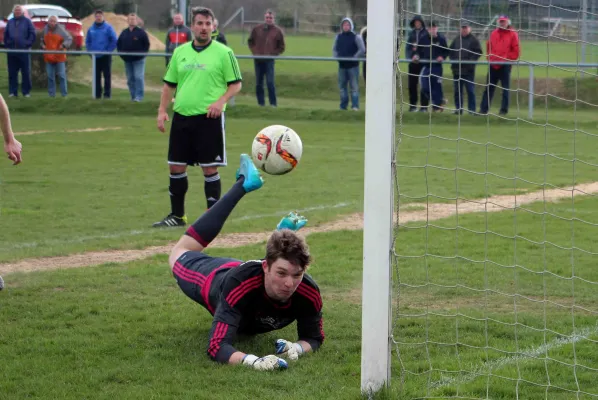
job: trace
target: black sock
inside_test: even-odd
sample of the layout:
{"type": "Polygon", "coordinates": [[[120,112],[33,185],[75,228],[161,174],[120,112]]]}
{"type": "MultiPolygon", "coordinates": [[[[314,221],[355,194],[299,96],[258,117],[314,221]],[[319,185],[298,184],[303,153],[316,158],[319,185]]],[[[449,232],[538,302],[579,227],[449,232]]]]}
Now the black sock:
{"type": "Polygon", "coordinates": [[[243,187],[244,178],[242,175],[239,179],[226,194],[195,222],[188,228],[185,234],[193,238],[204,247],[208,246],[220,232],[226,220],[236,205],[246,193],[243,187]]]}
{"type": "Polygon", "coordinates": [[[214,174],[204,176],[205,180],[204,189],[207,202],[207,208],[209,209],[220,199],[221,193],[221,182],[219,174],[217,172],[214,174]]]}
{"type": "Polygon", "coordinates": [[[185,195],[188,189],[188,183],[187,172],[181,173],[174,173],[170,174],[170,183],[169,190],[171,202],[171,213],[178,217],[183,217],[185,214],[185,209],[184,205],[185,199],[185,195]]]}

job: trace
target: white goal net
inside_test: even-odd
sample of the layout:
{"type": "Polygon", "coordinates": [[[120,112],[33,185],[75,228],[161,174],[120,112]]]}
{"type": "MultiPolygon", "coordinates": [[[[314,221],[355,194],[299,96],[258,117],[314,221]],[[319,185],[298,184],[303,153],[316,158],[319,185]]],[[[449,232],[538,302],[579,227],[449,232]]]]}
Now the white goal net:
{"type": "MultiPolygon", "coordinates": [[[[499,80],[487,113],[480,110],[487,86],[488,64],[477,64],[472,79],[476,99],[471,110],[466,86],[456,85],[461,69],[454,72],[446,61],[441,73],[419,74],[416,105],[409,91],[411,71],[407,62],[398,64],[393,160],[385,165],[393,171],[393,221],[390,260],[392,272],[389,337],[390,363],[389,388],[393,398],[598,399],[598,240],[598,85],[596,51],[598,32],[598,0],[467,1],[397,0],[399,59],[404,59],[413,16],[420,15],[428,27],[433,20],[449,45],[462,34],[462,25],[468,25],[484,51],[479,61],[486,62],[486,44],[501,15],[507,15],[520,40],[520,60],[510,67],[507,110],[499,80]],[[440,79],[442,103],[421,107],[422,81],[434,90],[431,80],[440,79]],[[457,113],[455,90],[462,100],[462,111],[457,113]]],[[[364,311],[368,305],[369,284],[365,278],[369,265],[365,248],[364,267],[364,311]]],[[[364,246],[368,246],[368,177],[366,161],[366,223],[364,246]]],[[[368,31],[369,52],[374,38],[368,31]]],[[[364,347],[363,359],[371,357],[364,347]]],[[[367,325],[363,330],[383,328],[367,325]]],[[[368,64],[368,74],[376,68],[368,64]]]]}

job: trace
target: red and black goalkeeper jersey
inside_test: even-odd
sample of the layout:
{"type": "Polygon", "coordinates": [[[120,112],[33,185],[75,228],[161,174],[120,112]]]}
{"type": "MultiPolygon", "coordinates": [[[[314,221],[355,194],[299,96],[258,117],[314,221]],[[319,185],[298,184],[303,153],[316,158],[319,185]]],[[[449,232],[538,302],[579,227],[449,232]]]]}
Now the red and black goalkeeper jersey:
{"type": "Polygon", "coordinates": [[[207,307],[214,317],[208,344],[208,354],[214,360],[225,363],[236,350],[231,344],[237,333],[250,335],[268,332],[284,328],[296,320],[299,340],[307,341],[315,351],[324,340],[322,321],[322,301],[318,287],[311,277],[305,273],[301,283],[287,303],[276,302],[267,296],[264,287],[264,276],[261,260],[242,262],[229,261],[222,265],[207,276],[201,291],[204,302],[207,302],[207,307]]]}

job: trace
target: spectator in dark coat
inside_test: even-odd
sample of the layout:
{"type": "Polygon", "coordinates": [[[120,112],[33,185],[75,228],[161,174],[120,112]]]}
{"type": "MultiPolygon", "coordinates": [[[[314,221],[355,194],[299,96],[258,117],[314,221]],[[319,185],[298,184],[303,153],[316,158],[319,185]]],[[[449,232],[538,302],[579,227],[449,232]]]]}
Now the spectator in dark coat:
{"type": "Polygon", "coordinates": [[[217,19],[215,19],[213,23],[212,41],[213,40],[217,41],[225,45],[228,45],[227,42],[226,38],[223,32],[219,31],[218,27],[219,23],[217,19]]]}
{"type": "MultiPolygon", "coordinates": [[[[441,63],[448,57],[449,51],[448,45],[446,39],[442,34],[438,32],[438,26],[436,22],[432,22],[430,30],[426,35],[421,38],[418,48],[419,58],[428,61],[422,62],[421,83],[422,88],[421,95],[429,105],[429,100],[432,100],[433,108],[433,112],[442,112],[444,100],[442,85],[443,68],[441,63]]],[[[421,111],[427,111],[427,107],[422,107],[421,111]]]]}
{"type": "MultiPolygon", "coordinates": [[[[409,63],[408,70],[408,81],[410,112],[417,111],[418,95],[418,87],[422,66],[419,62],[419,45],[421,41],[428,33],[424,22],[421,16],[417,15],[410,21],[410,26],[412,29],[407,39],[405,52],[407,60],[408,59],[413,61],[409,63]]],[[[426,110],[429,103],[427,98],[421,98],[421,104],[422,110],[426,110]]]]}
{"type": "MultiPolygon", "coordinates": [[[[31,48],[36,38],[35,29],[31,20],[24,16],[22,5],[16,5],[13,9],[13,17],[8,22],[5,28],[4,35],[4,44],[7,49],[12,49],[27,50],[31,48]]],[[[22,84],[21,88],[24,97],[30,97],[31,85],[31,72],[30,68],[31,62],[30,54],[26,53],[12,53],[8,52],[7,57],[9,84],[9,97],[14,97],[18,96],[18,77],[19,71],[21,72],[22,84]]]]}
{"type": "MultiPolygon", "coordinates": [[[[474,113],[476,107],[475,90],[475,72],[476,64],[460,63],[451,63],[451,69],[453,74],[454,84],[455,114],[463,114],[463,93],[464,87],[467,92],[468,102],[468,109],[470,113],[474,113]]],[[[450,57],[452,61],[476,61],[481,57],[482,53],[480,42],[471,32],[471,28],[467,22],[464,22],[461,27],[461,32],[453,41],[450,46],[450,57]]]]}
{"type": "Polygon", "coordinates": [[[129,27],[122,31],[117,42],[117,48],[119,52],[143,53],[138,56],[126,55],[121,56],[124,62],[127,79],[127,83],[130,93],[132,101],[137,102],[143,101],[144,93],[145,53],[148,53],[150,47],[149,38],[146,32],[137,26],[138,20],[136,13],[132,13],[128,15],[128,21],[129,27]]]}

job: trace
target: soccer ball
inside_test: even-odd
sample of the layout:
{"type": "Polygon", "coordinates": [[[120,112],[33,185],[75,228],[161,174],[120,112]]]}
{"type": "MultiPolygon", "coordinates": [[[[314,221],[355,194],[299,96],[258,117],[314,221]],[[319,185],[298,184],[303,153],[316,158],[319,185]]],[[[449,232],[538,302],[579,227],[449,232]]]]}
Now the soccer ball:
{"type": "Polygon", "coordinates": [[[301,158],[303,149],[302,142],[299,136],[295,131],[288,127],[280,125],[273,125],[265,128],[258,133],[255,138],[252,145],[252,158],[256,166],[263,171],[272,175],[282,175],[288,173],[296,167],[301,158]]]}

